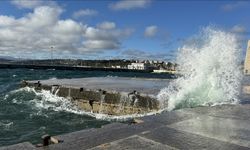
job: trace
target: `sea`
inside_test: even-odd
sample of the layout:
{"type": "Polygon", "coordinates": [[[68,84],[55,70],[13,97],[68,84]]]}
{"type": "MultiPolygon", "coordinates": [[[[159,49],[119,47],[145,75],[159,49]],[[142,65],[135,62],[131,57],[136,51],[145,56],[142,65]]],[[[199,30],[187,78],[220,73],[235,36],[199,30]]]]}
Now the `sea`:
{"type": "Polygon", "coordinates": [[[60,101],[62,103],[58,103],[59,99],[52,96],[47,93],[36,93],[34,90],[26,88],[20,88],[20,82],[23,80],[39,80],[57,78],[57,79],[68,78],[103,77],[128,77],[159,78],[163,78],[167,79],[174,78],[174,76],[169,74],[136,73],[130,72],[115,72],[93,71],[84,71],[50,70],[18,69],[0,69],[0,146],[11,145],[25,141],[29,141],[34,144],[41,143],[41,136],[46,134],[57,135],[71,132],[89,128],[99,128],[103,125],[113,122],[114,120],[99,119],[90,115],[73,111],[69,107],[66,102],[60,101]],[[46,101],[46,104],[43,102],[46,101]]]}

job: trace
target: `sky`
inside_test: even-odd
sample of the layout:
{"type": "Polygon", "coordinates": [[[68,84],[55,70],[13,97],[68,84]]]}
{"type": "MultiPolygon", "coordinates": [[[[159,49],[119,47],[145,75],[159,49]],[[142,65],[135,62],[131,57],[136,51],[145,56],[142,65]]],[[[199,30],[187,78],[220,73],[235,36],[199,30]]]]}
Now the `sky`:
{"type": "Polygon", "coordinates": [[[177,49],[183,45],[187,39],[196,34],[203,28],[210,26],[215,26],[224,30],[238,35],[241,39],[242,48],[245,49],[247,41],[250,37],[250,1],[230,1],[224,0],[200,1],[196,0],[192,1],[168,0],[119,0],[115,1],[103,0],[46,0],[42,1],[38,0],[0,0],[0,56],[8,56],[18,58],[41,59],[55,58],[74,59],[140,59],[163,60],[174,60],[176,55],[177,49]]]}

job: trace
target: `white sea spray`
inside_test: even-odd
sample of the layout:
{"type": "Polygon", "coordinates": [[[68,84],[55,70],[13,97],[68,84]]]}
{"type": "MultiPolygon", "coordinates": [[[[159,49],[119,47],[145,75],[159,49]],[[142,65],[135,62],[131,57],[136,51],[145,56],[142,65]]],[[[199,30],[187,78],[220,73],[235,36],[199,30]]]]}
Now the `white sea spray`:
{"type": "Polygon", "coordinates": [[[234,34],[222,31],[218,29],[207,27],[201,33],[193,42],[186,45],[179,49],[177,58],[177,62],[179,65],[178,71],[183,75],[177,79],[169,84],[169,86],[161,90],[157,97],[160,102],[162,109],[171,110],[186,107],[193,107],[203,105],[211,105],[233,103],[237,103],[239,94],[240,84],[242,76],[240,69],[240,53],[241,51],[238,44],[236,36],[234,34]]]}

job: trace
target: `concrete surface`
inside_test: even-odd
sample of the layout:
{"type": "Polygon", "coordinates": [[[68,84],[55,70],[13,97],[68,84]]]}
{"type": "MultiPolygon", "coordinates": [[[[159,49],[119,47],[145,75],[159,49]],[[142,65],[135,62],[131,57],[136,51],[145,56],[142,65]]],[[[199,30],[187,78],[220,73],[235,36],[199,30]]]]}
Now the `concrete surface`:
{"type": "MultiPolygon", "coordinates": [[[[138,118],[142,120],[142,123],[135,124],[121,123],[118,122],[106,125],[101,128],[95,129],[88,129],[62,135],[54,136],[56,138],[63,141],[63,143],[49,145],[48,147],[36,148],[42,150],[82,150],[89,149],[93,150],[108,149],[114,150],[119,149],[119,150],[132,149],[147,149],[145,150],[154,149],[189,149],[196,150],[194,149],[225,150],[237,150],[241,149],[244,150],[250,149],[250,104],[238,105],[225,105],[210,107],[200,107],[177,110],[160,114],[138,118]]],[[[9,148],[13,148],[13,146],[0,148],[0,150],[4,150],[9,148]]]]}
{"type": "MultiPolygon", "coordinates": [[[[58,79],[40,80],[41,84],[50,85],[61,85],[65,87],[71,87],[78,88],[85,87],[92,90],[105,89],[106,91],[125,92],[129,93],[135,90],[138,92],[148,94],[157,95],[161,89],[167,86],[169,81],[171,80],[167,79],[155,79],[135,78],[115,77],[101,77],[103,78],[97,77],[93,77],[89,78],[84,78],[64,79],[58,79]]],[[[38,80],[34,81],[28,81],[36,83],[37,81],[38,80]]]]}
{"type": "Polygon", "coordinates": [[[72,101],[78,108],[88,112],[101,113],[112,115],[144,114],[149,112],[153,112],[159,110],[159,102],[156,97],[162,88],[166,87],[169,80],[165,79],[150,79],[134,78],[112,77],[93,77],[91,78],[85,78],[63,79],[55,79],[36,81],[24,81],[20,84],[24,87],[26,86],[33,87],[38,91],[43,90],[41,89],[51,91],[51,93],[60,97],[66,98],[72,101]]]}
{"type": "Polygon", "coordinates": [[[28,142],[24,142],[22,143],[21,143],[5,147],[0,147],[0,150],[36,150],[36,147],[30,143],[28,142]]]}

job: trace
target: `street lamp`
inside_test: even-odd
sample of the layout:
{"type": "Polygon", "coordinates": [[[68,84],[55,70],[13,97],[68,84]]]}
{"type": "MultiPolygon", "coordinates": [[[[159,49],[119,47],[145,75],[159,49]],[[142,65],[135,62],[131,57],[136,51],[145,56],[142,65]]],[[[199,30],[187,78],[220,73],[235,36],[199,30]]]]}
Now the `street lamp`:
{"type": "Polygon", "coordinates": [[[53,65],[53,46],[49,47],[51,48],[51,65],[53,65]]]}

